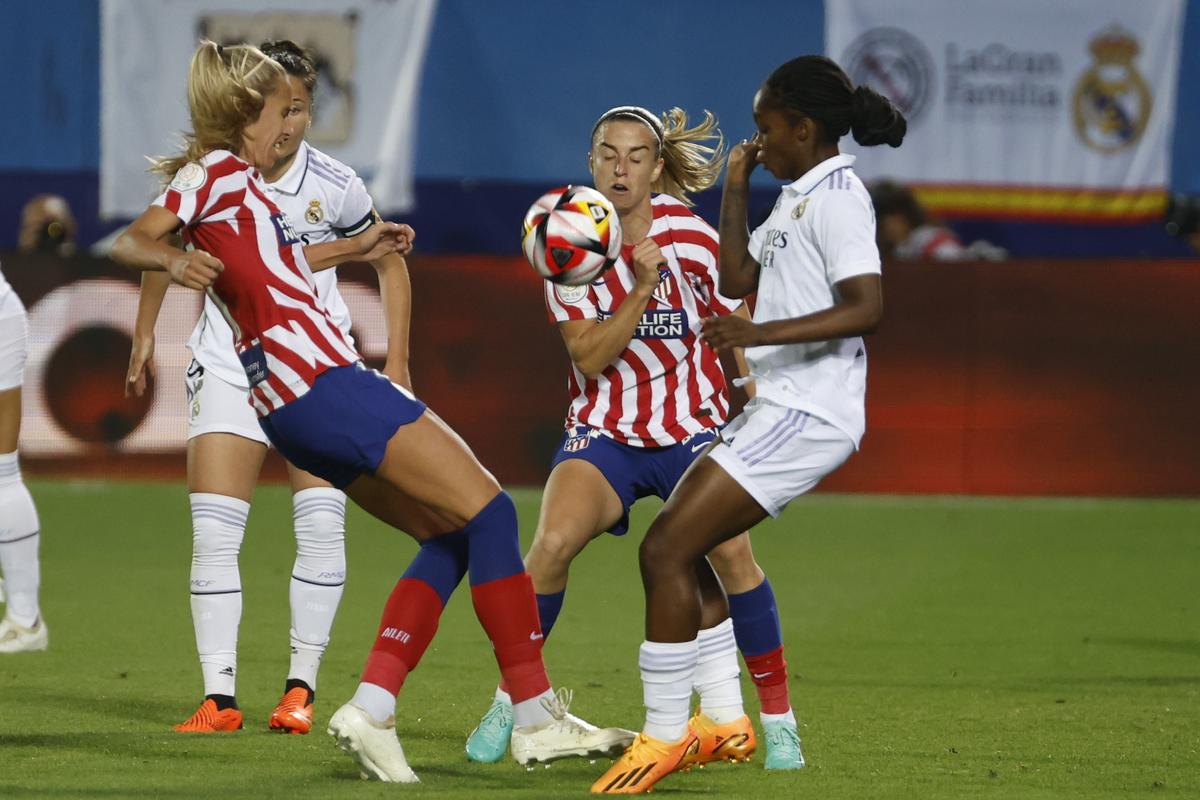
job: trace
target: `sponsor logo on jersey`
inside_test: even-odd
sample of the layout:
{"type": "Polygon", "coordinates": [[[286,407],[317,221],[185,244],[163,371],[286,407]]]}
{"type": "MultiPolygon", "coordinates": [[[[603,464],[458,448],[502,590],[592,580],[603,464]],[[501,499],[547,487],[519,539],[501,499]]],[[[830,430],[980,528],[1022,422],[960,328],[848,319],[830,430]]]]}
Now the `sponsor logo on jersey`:
{"type": "Polygon", "coordinates": [[[197,162],[189,162],[179,170],[171,181],[170,188],[180,192],[193,191],[204,185],[207,176],[205,167],[197,162]]]}
{"type": "Polygon", "coordinates": [[[573,286],[560,285],[556,284],[554,288],[556,295],[562,303],[575,304],[583,300],[587,293],[588,289],[587,285],[573,286]]]}
{"type": "Polygon", "coordinates": [[[671,301],[670,297],[674,283],[672,276],[669,270],[665,268],[660,268],[659,273],[660,280],[652,295],[657,301],[665,305],[669,305],[671,301]]]}
{"type": "Polygon", "coordinates": [[[297,243],[301,241],[299,236],[284,213],[279,213],[271,216],[271,219],[275,226],[278,240],[281,246],[289,246],[297,243]]]}
{"type": "Polygon", "coordinates": [[[239,353],[239,357],[251,388],[267,380],[269,373],[267,366],[265,352],[261,344],[256,340],[252,345],[239,353]]]}
{"type": "MultiPolygon", "coordinates": [[[[687,313],[682,309],[655,309],[644,312],[635,331],[634,337],[640,339],[683,339],[689,332],[689,325],[687,313]]],[[[612,312],[600,311],[598,315],[598,320],[603,321],[611,317],[612,312]]]]}
{"type": "Polygon", "coordinates": [[[310,201],[304,215],[307,222],[313,225],[319,224],[324,218],[323,210],[319,199],[315,199],[310,201]]]}

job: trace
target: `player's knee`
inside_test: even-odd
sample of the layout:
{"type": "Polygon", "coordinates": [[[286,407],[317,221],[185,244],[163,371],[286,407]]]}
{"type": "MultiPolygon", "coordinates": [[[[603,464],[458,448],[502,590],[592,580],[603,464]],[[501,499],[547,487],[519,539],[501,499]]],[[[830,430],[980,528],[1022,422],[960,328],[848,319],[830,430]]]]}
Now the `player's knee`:
{"type": "Polygon", "coordinates": [[[586,544],[590,537],[573,530],[566,526],[552,525],[539,529],[529,553],[529,560],[565,569],[586,544]]]}
{"type": "Polygon", "coordinates": [[[298,559],[312,559],[324,561],[340,561],[344,568],[345,516],[345,495],[336,489],[315,488],[297,492],[293,497],[294,517],[294,529],[296,538],[298,559]]]}
{"type": "Polygon", "coordinates": [[[690,569],[694,559],[688,557],[674,540],[667,527],[660,525],[656,522],[647,533],[639,549],[639,560],[643,578],[648,579],[682,570],[690,569]]]}
{"type": "Polygon", "coordinates": [[[219,567],[236,566],[244,534],[249,504],[239,500],[215,495],[204,495],[192,494],[191,498],[193,529],[193,565],[219,567]]]}
{"type": "Polygon", "coordinates": [[[708,555],[709,561],[726,588],[748,584],[752,586],[760,582],[763,573],[755,561],[749,543],[749,537],[742,535],[723,543],[712,550],[708,555]]]}

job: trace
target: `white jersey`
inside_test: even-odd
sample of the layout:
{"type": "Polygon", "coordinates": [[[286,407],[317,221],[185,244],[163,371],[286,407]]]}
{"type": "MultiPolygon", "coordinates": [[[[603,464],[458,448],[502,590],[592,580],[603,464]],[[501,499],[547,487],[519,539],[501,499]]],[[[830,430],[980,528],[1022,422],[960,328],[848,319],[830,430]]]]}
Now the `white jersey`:
{"type": "MultiPolygon", "coordinates": [[[[748,251],[761,265],[754,318],[756,323],[806,316],[833,307],[837,300],[835,284],[856,275],[881,273],[880,260],[875,240],[875,218],[869,194],[851,168],[855,156],[841,155],[825,160],[783,189],[769,218],[751,234],[748,251]]],[[[745,354],[758,398],[808,412],[843,430],[857,446],[865,430],[866,349],[861,336],[826,341],[747,348],[745,354]]]]}
{"type": "MultiPolygon", "coordinates": [[[[354,236],[369,227],[373,220],[373,203],[362,181],[351,168],[302,142],[293,163],[280,179],[266,186],[269,197],[287,217],[296,233],[307,244],[317,244],[343,236],[354,236]]],[[[233,333],[218,307],[206,295],[203,313],[187,343],[194,357],[207,371],[238,387],[249,389],[244,368],[235,350],[233,333]]],[[[336,270],[331,268],[314,274],[318,297],[351,346],[349,311],[337,288],[336,270]]]]}
{"type": "Polygon", "coordinates": [[[24,308],[15,292],[5,278],[1,269],[0,271],[0,317],[13,316],[24,313],[24,308]]]}

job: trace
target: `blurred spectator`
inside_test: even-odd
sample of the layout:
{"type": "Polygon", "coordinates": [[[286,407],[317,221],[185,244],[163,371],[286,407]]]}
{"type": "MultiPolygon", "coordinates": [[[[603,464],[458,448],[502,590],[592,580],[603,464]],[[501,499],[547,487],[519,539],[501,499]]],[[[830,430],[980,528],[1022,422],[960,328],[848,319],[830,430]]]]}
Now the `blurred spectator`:
{"type": "Polygon", "coordinates": [[[875,209],[878,246],[883,257],[910,260],[956,261],[963,260],[1004,260],[1008,255],[1004,249],[985,241],[977,241],[965,246],[948,227],[931,222],[928,215],[911,190],[893,181],[882,180],[873,183],[868,188],[875,209]]]}
{"type": "Polygon", "coordinates": [[[1200,198],[1190,196],[1183,194],[1175,194],[1170,198],[1165,219],[1165,227],[1168,234],[1182,239],[1188,243],[1195,252],[1200,253],[1200,198]]]}
{"type": "Polygon", "coordinates": [[[17,248],[23,253],[45,252],[66,256],[73,254],[75,250],[76,222],[67,202],[61,195],[43,194],[32,198],[23,208],[17,248]]]}

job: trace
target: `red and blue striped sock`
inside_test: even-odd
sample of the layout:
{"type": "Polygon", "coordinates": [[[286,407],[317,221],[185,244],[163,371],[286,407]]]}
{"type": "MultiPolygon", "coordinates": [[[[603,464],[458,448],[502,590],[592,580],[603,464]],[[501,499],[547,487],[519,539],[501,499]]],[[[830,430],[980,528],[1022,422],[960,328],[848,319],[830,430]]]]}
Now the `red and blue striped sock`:
{"type": "Polygon", "coordinates": [[[469,543],[469,571],[473,604],[478,618],[492,643],[503,680],[510,692],[514,705],[541,695],[549,690],[550,685],[541,656],[543,637],[531,579],[524,569],[520,554],[515,506],[507,493],[501,492],[462,529],[469,543]]]}
{"type": "Polygon", "coordinates": [[[787,681],[787,664],[784,658],[782,637],[775,597],[769,582],[765,577],[761,584],[748,592],[728,595],[728,601],[736,640],[758,694],[763,714],[785,714],[791,709],[787,681]]]}

